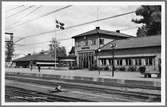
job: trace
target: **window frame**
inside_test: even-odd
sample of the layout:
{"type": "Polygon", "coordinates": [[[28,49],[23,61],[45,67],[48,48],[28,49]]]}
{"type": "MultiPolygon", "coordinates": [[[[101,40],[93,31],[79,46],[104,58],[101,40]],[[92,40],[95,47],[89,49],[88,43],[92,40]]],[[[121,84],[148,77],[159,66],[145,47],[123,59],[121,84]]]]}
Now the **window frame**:
{"type": "Polygon", "coordinates": [[[101,38],[99,39],[99,44],[102,45],[104,44],[104,38],[101,38]],[[101,42],[103,42],[101,43],[101,42]],[[101,41],[102,40],[102,41],[101,41]]]}
{"type": "Polygon", "coordinates": [[[132,66],[132,59],[128,58],[126,60],[125,58],[126,66],[132,66]]]}
{"type": "Polygon", "coordinates": [[[96,39],[94,39],[93,38],[91,46],[92,45],[96,45],[96,39]]]}

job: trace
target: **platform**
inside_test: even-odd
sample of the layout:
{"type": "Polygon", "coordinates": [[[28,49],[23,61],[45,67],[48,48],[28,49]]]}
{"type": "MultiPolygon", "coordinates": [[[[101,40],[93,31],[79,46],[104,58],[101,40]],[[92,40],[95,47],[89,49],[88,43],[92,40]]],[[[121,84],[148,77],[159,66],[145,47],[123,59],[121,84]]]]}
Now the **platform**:
{"type": "MultiPolygon", "coordinates": [[[[118,71],[113,74],[115,74],[113,78],[112,76],[112,72],[110,71],[100,71],[100,73],[99,75],[99,71],[89,71],[88,69],[76,70],[60,69],[62,68],[56,70],[50,69],[41,69],[40,74],[48,74],[69,76],[74,76],[91,77],[96,77],[94,78],[99,77],[105,78],[120,79],[133,80],[150,81],[159,81],[160,83],[160,78],[156,78],[156,76],[151,78],[144,78],[144,76],[139,72],[122,72],[124,71],[120,72],[118,71]]],[[[31,73],[38,73],[39,75],[38,69],[33,69],[32,71],[28,68],[6,68],[5,72],[14,72],[31,73]]]]}
{"type": "Polygon", "coordinates": [[[30,69],[26,68],[6,68],[5,72],[8,73],[17,73],[19,72],[25,74],[29,74],[37,76],[40,75],[43,77],[52,77],[63,79],[76,80],[80,81],[80,80],[84,81],[88,81],[111,82],[124,84],[139,85],[158,87],[161,87],[161,79],[159,78],[154,77],[152,78],[146,78],[138,72],[115,72],[114,78],[113,76],[112,78],[112,73],[108,71],[100,71],[100,74],[99,71],[90,71],[86,69],[82,70],[70,70],[64,69],[66,70],[60,69],[56,70],[50,69],[41,69],[40,73],[39,71],[38,73],[38,69],[34,69],[31,71],[30,69]]]}

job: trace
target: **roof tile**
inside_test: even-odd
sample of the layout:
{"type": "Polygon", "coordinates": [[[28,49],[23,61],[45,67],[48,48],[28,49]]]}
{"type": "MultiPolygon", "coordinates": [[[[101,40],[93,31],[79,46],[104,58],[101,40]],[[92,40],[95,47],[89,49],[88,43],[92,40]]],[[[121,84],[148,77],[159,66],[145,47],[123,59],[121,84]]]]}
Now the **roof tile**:
{"type": "MultiPolygon", "coordinates": [[[[144,47],[157,46],[161,46],[161,36],[159,35],[155,36],[143,37],[131,38],[119,40],[114,41],[114,42],[116,45],[115,49],[120,49],[135,48],[144,47]]],[[[110,42],[108,43],[102,47],[101,46],[101,50],[106,50],[111,49],[112,42],[110,42]]]]}
{"type": "Polygon", "coordinates": [[[91,30],[87,32],[74,36],[71,38],[81,37],[87,35],[97,34],[97,33],[109,35],[123,37],[135,37],[133,36],[122,33],[118,33],[118,32],[103,30],[99,29],[93,29],[95,30],[91,30]]]}

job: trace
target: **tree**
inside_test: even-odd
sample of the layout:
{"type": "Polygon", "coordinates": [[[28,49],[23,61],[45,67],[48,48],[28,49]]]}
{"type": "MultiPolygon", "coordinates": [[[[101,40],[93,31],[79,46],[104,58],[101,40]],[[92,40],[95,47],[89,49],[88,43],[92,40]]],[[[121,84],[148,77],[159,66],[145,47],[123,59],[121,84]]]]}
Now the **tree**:
{"type": "Polygon", "coordinates": [[[73,46],[70,51],[69,54],[70,55],[75,55],[75,47],[73,46]]]}
{"type": "Polygon", "coordinates": [[[132,22],[134,22],[138,24],[143,24],[143,26],[138,28],[137,35],[138,36],[149,36],[154,35],[161,34],[161,6],[159,5],[154,5],[146,6],[148,5],[144,5],[142,6],[135,11],[137,12],[135,12],[137,16],[142,16],[142,18],[138,19],[132,19],[132,22]]]}
{"type": "Polygon", "coordinates": [[[49,52],[53,58],[54,56],[55,58],[55,48],[56,50],[56,56],[58,57],[62,57],[67,56],[65,47],[64,46],[60,47],[59,45],[60,43],[54,38],[52,38],[52,40],[50,44],[49,45],[49,52]]]}

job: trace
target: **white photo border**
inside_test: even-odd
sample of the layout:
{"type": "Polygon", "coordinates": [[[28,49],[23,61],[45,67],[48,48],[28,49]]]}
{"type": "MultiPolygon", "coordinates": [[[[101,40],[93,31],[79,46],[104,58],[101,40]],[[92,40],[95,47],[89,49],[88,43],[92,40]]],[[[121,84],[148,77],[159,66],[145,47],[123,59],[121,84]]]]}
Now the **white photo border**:
{"type": "Polygon", "coordinates": [[[154,102],[156,103],[150,102],[57,102],[53,103],[47,102],[37,102],[33,103],[21,102],[17,102],[9,103],[5,102],[5,97],[4,99],[5,93],[5,50],[4,52],[5,46],[5,38],[4,40],[5,34],[4,36],[5,32],[5,6],[8,5],[48,5],[161,5],[162,7],[161,18],[162,18],[161,22],[165,22],[165,2],[163,1],[145,2],[146,1],[122,2],[107,2],[109,1],[103,2],[56,2],[58,1],[52,2],[48,2],[40,1],[42,2],[37,2],[21,1],[23,2],[2,1],[1,5],[2,9],[2,26],[1,31],[2,38],[1,47],[2,51],[1,56],[1,65],[2,69],[1,74],[1,104],[6,106],[7,105],[11,106],[30,105],[28,106],[40,105],[45,106],[43,105],[52,106],[56,106],[54,105],[61,106],[83,106],[119,106],[132,106],[136,105],[139,106],[143,105],[148,106],[154,105],[153,106],[165,105],[166,98],[165,87],[165,23],[162,23],[161,26],[162,30],[161,41],[161,50],[162,68],[161,87],[161,102],[154,102]]]}

